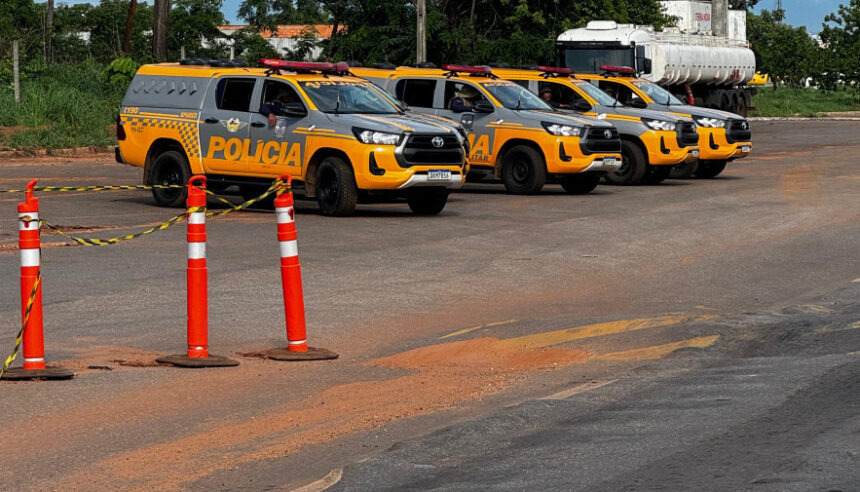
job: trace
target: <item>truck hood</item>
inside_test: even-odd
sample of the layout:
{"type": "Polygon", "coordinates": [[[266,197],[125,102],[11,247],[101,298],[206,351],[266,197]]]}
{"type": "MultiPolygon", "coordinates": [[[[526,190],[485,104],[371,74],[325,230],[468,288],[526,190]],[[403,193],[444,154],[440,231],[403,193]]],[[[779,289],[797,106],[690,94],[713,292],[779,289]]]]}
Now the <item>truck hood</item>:
{"type": "Polygon", "coordinates": [[[351,113],[337,114],[325,113],[326,117],[335,125],[348,125],[374,131],[393,133],[406,133],[453,134],[455,131],[452,125],[448,125],[425,118],[413,116],[409,114],[367,114],[351,113]]]}
{"type": "Polygon", "coordinates": [[[736,114],[719,110],[688,105],[672,105],[670,106],[666,106],[667,110],[671,112],[686,115],[691,115],[695,117],[704,117],[722,119],[739,119],[744,120],[745,118],[736,114]]]}
{"type": "Polygon", "coordinates": [[[592,111],[598,113],[616,114],[630,117],[654,119],[655,120],[672,122],[674,123],[680,120],[690,122],[689,118],[669,113],[645,109],[640,109],[625,107],[616,107],[600,105],[594,105],[592,111]]]}
{"type": "Polygon", "coordinates": [[[548,122],[563,125],[570,125],[585,126],[599,128],[613,128],[612,124],[592,117],[586,116],[573,112],[569,113],[561,111],[551,111],[524,110],[516,112],[520,118],[533,123],[537,126],[542,122],[548,122]]]}

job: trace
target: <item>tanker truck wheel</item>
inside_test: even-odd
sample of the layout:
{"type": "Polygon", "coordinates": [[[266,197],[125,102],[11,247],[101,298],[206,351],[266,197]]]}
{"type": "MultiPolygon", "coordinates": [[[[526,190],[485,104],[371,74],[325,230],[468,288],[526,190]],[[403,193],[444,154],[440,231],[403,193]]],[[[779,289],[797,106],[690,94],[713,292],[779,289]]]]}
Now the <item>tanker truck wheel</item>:
{"type": "Polygon", "coordinates": [[[726,168],[727,161],[723,160],[713,160],[709,161],[699,161],[698,168],[695,173],[697,178],[701,178],[708,179],[713,178],[720,174],[726,168]]]}
{"type": "Polygon", "coordinates": [[[621,153],[622,157],[622,166],[617,171],[606,173],[606,182],[617,185],[635,185],[640,183],[647,170],[648,165],[646,157],[642,151],[635,143],[624,140],[622,143],[621,153]]]}

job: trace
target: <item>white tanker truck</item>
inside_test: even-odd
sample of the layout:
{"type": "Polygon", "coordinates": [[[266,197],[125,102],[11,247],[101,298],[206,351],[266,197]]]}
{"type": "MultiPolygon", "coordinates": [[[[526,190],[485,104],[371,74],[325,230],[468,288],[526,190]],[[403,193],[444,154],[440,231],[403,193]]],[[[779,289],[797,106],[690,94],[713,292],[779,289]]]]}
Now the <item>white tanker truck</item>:
{"type": "Polygon", "coordinates": [[[688,103],[733,112],[744,116],[751,107],[751,98],[756,89],[745,85],[756,75],[756,58],[746,42],[746,11],[727,10],[726,1],[716,0],[712,3],[700,1],[661,1],[666,13],[677,18],[677,26],[659,31],[648,25],[618,24],[613,21],[590,21],[585,28],[567,30],[559,36],[556,43],[557,64],[573,69],[577,73],[601,73],[601,66],[630,67],[641,77],[657,83],[688,103]]]}

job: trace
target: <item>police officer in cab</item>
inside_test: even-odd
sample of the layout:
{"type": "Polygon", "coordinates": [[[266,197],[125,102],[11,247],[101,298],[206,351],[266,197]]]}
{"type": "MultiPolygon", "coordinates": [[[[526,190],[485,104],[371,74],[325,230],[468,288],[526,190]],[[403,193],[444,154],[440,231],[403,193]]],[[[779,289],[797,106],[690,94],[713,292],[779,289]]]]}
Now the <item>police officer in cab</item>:
{"type": "Polygon", "coordinates": [[[297,96],[293,90],[288,87],[282,85],[279,86],[277,95],[270,101],[261,105],[260,112],[263,115],[268,117],[268,122],[270,126],[275,126],[277,121],[276,116],[282,114],[286,104],[298,102],[297,96]]]}
{"type": "Polygon", "coordinates": [[[458,113],[471,111],[474,104],[474,101],[480,98],[480,93],[474,88],[467,85],[463,85],[449,103],[449,109],[458,113]]]}

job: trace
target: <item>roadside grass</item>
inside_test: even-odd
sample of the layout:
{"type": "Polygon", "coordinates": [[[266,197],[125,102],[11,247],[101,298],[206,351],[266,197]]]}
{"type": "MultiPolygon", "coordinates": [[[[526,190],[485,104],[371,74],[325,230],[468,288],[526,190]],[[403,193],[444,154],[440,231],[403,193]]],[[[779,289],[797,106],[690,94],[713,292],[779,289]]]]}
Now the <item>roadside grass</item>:
{"type": "Polygon", "coordinates": [[[750,112],[750,116],[767,116],[774,117],[797,116],[815,117],[827,112],[848,111],[860,111],[860,91],[842,88],[835,91],[826,91],[810,88],[791,88],[781,87],[775,91],[769,87],[759,89],[758,94],[752,98],[752,103],[756,110],[750,112]]]}
{"type": "Polygon", "coordinates": [[[95,63],[84,63],[75,65],[55,65],[38,67],[27,73],[21,84],[21,105],[15,105],[12,85],[4,80],[0,92],[0,148],[29,150],[40,149],[52,149],[109,145],[115,142],[111,127],[116,117],[125,89],[111,84],[101,73],[105,66],[95,63]]]}

